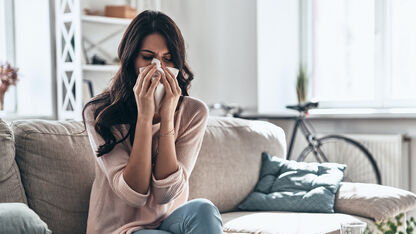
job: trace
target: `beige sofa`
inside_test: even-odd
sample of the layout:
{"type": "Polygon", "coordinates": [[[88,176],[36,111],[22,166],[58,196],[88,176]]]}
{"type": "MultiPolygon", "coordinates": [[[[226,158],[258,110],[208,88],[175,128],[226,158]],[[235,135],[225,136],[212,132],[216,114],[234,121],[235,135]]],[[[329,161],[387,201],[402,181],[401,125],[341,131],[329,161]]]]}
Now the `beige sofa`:
{"type": "MultiPolygon", "coordinates": [[[[225,117],[210,117],[200,153],[190,181],[190,199],[202,197],[209,199],[218,207],[222,214],[225,233],[338,233],[341,222],[363,220],[372,225],[374,214],[389,216],[408,210],[416,204],[416,196],[412,193],[383,186],[379,188],[384,199],[392,200],[392,204],[376,203],[380,199],[375,195],[372,205],[381,209],[373,211],[344,201],[350,199],[360,200],[360,186],[353,184],[343,187],[344,195],[337,195],[336,212],[345,211],[351,214],[358,214],[371,217],[367,218],[340,213],[328,214],[311,213],[269,212],[245,212],[237,211],[237,206],[253,189],[258,179],[260,168],[261,151],[266,151],[273,155],[281,156],[285,155],[286,147],[285,136],[282,129],[268,122],[225,117]]],[[[88,140],[87,133],[77,134],[84,129],[81,121],[20,120],[8,124],[0,119],[0,202],[20,202],[28,204],[47,224],[54,233],[85,233],[90,191],[94,176],[94,167],[95,159],[88,140]]],[[[367,193],[361,197],[368,197],[367,193]]]]}

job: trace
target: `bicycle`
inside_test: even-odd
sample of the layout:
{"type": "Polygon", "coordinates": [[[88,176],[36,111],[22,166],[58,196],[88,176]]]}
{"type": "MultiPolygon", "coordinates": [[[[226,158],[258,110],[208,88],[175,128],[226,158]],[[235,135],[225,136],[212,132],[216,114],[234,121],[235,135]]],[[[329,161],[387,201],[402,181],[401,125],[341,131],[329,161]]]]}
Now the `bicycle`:
{"type": "Polygon", "coordinates": [[[317,137],[305,123],[305,118],[309,110],[318,107],[319,103],[317,102],[309,102],[303,104],[286,106],[286,108],[295,110],[299,112],[299,114],[295,119],[295,123],[287,154],[286,159],[290,160],[298,128],[300,128],[308,144],[301,152],[296,161],[317,162],[332,162],[346,164],[347,168],[344,174],[344,181],[352,182],[373,183],[381,184],[381,175],[375,159],[369,151],[362,144],[355,140],[345,136],[334,134],[317,137]]]}
{"type": "MultiPolygon", "coordinates": [[[[371,153],[360,143],[355,140],[345,136],[334,134],[318,137],[310,130],[313,126],[310,128],[306,125],[305,120],[307,113],[310,109],[317,108],[319,104],[318,102],[309,102],[303,104],[286,106],[286,108],[298,111],[299,115],[295,117],[295,123],[286,157],[287,160],[290,160],[298,128],[300,128],[305,138],[308,145],[302,150],[296,161],[317,162],[335,162],[347,165],[343,181],[353,182],[374,183],[381,184],[381,175],[376,162],[371,153]]],[[[256,115],[252,116],[242,115],[243,110],[239,105],[235,104],[216,103],[209,105],[210,110],[215,111],[221,110],[224,116],[248,119],[255,119],[270,118],[270,116],[264,115],[256,115]]],[[[292,117],[283,119],[294,119],[292,117]]]]}

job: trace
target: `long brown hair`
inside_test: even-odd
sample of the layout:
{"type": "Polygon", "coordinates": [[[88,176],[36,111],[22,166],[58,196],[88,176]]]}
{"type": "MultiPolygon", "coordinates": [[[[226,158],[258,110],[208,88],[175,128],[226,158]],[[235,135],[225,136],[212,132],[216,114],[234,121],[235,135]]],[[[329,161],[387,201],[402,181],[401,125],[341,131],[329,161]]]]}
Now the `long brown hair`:
{"type": "Polygon", "coordinates": [[[130,136],[130,141],[132,145],[133,143],[137,117],[137,106],[133,90],[138,74],[135,67],[135,61],[142,46],[143,39],[150,34],[158,33],[164,37],[174,65],[179,69],[179,73],[177,77],[178,83],[182,91],[182,95],[179,101],[179,106],[184,96],[189,96],[188,91],[190,83],[193,79],[193,74],[185,60],[186,55],[184,41],[181,32],[173,20],[165,14],[158,11],[145,10],[134,18],[126,30],[118,47],[118,56],[120,60],[120,67],[118,71],[111,81],[109,86],[101,93],[94,97],[85,104],[82,113],[84,128],[86,128],[85,121],[84,112],[88,105],[97,104],[94,113],[94,127],[96,132],[104,139],[105,143],[99,146],[95,156],[99,157],[109,152],[114,148],[116,144],[120,143],[130,136]],[[119,124],[129,124],[129,130],[127,134],[117,141],[111,130],[112,127],[119,124]]]}

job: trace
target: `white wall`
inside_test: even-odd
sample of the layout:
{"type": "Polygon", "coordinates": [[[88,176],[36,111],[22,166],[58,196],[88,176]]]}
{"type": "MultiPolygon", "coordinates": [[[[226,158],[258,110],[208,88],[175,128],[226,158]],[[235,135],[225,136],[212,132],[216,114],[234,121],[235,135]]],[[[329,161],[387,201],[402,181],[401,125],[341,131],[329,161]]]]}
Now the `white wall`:
{"type": "MultiPolygon", "coordinates": [[[[179,27],[184,37],[187,51],[187,59],[195,76],[191,84],[190,95],[200,98],[208,104],[219,102],[238,103],[251,110],[256,110],[257,102],[257,67],[256,0],[248,0],[244,1],[236,0],[223,1],[219,0],[206,1],[202,0],[161,0],[161,10],[173,19],[179,27]]],[[[98,76],[109,76],[109,74],[90,74],[86,74],[98,84],[101,90],[109,83],[107,78],[99,80],[98,76]]],[[[90,0],[88,4],[83,5],[94,10],[104,11],[104,6],[107,1],[90,0]]],[[[119,39],[114,39],[110,50],[115,54],[119,39]]],[[[87,29],[90,31],[95,29],[87,29]]]]}
{"type": "Polygon", "coordinates": [[[208,103],[222,102],[237,103],[252,110],[256,110],[257,102],[257,46],[257,23],[256,0],[250,0],[243,1],[237,0],[230,0],[226,1],[218,0],[207,1],[201,0],[164,0],[162,4],[162,11],[169,15],[178,25],[182,32],[186,43],[189,63],[195,74],[195,78],[190,92],[192,96],[196,96],[208,103]]]}
{"type": "Polygon", "coordinates": [[[52,74],[54,64],[52,60],[52,51],[50,23],[49,1],[41,0],[33,0],[29,1],[23,0],[14,0],[15,16],[15,53],[16,65],[19,69],[19,81],[17,85],[17,110],[19,115],[53,116],[53,102],[52,87],[55,74],[52,74]]]}

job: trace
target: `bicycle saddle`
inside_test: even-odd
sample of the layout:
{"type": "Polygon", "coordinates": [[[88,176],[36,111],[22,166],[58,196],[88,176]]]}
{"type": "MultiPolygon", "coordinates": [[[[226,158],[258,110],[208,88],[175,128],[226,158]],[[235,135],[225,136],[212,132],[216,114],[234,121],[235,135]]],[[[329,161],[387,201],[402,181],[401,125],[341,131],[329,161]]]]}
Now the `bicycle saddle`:
{"type": "Polygon", "coordinates": [[[295,110],[301,112],[306,112],[310,109],[317,108],[319,104],[319,102],[306,102],[306,103],[295,105],[290,105],[286,106],[286,108],[295,110]]]}

